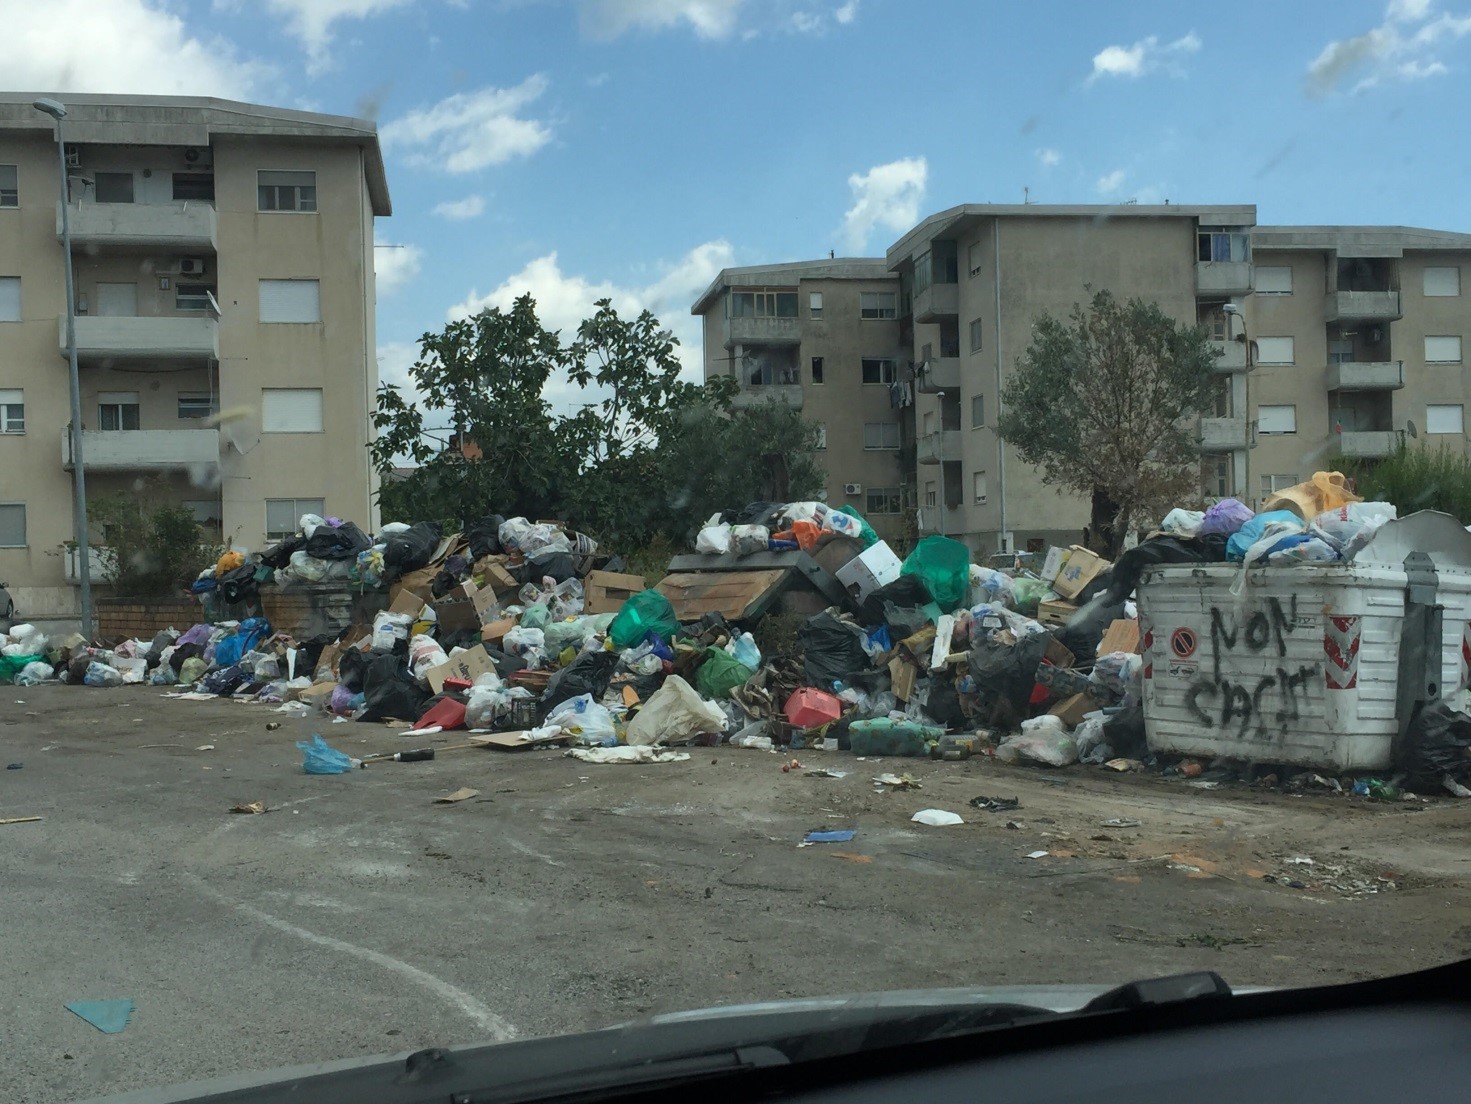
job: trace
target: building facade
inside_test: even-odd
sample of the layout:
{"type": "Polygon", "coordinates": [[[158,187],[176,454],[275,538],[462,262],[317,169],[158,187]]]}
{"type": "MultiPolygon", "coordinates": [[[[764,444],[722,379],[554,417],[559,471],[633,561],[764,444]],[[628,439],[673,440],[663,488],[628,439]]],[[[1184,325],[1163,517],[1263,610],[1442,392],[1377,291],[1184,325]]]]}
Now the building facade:
{"type": "MultiPolygon", "coordinates": [[[[373,526],[376,484],[367,449],[377,382],[373,268],[373,219],[392,212],[375,127],[367,121],[209,99],[79,95],[65,97],[64,150],[77,308],[75,328],[81,379],[83,452],[89,500],[120,493],[189,507],[208,535],[238,547],[255,548],[292,529],[301,513],[335,514],[373,526]]],[[[11,475],[0,490],[0,573],[25,616],[67,616],[77,609],[72,499],[64,277],[56,123],[32,107],[33,95],[0,95],[0,463],[11,475]]]]}

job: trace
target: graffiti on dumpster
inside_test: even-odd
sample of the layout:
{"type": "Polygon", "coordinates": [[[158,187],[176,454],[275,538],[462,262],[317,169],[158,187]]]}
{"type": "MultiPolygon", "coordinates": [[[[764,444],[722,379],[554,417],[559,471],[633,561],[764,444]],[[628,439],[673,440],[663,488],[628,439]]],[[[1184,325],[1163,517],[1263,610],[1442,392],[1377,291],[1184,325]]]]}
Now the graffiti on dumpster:
{"type": "Polygon", "coordinates": [[[1320,670],[1318,665],[1277,666],[1271,674],[1239,680],[1222,675],[1222,663],[1238,656],[1286,657],[1288,636],[1311,622],[1311,618],[1298,619],[1296,595],[1285,600],[1269,597],[1262,607],[1248,614],[1212,606],[1210,613],[1210,642],[1209,671],[1194,679],[1186,690],[1185,703],[1194,719],[1206,728],[1236,729],[1235,738],[1267,739],[1285,733],[1300,718],[1307,703],[1307,688],[1320,670]]]}

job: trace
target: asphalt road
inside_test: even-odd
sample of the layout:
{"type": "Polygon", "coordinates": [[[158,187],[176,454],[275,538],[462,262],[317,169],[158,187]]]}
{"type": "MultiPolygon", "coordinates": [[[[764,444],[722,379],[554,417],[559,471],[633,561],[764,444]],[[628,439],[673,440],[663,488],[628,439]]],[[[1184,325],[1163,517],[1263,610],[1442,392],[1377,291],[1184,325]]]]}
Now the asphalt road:
{"type": "Polygon", "coordinates": [[[798,753],[807,770],[782,774],[777,754],[696,747],[689,762],[634,767],[582,765],[555,751],[446,753],[433,763],[387,764],[330,778],[304,775],[293,741],[315,730],[354,755],[418,745],[381,726],[317,724],[238,704],[168,701],[156,690],[51,687],[0,689],[0,759],[23,767],[0,773],[0,818],[40,815],[42,822],[0,825],[0,873],[6,886],[0,1028],[7,1050],[0,1099],[58,1102],[248,1069],[599,1027],[652,1013],[758,999],[958,984],[1089,983],[1212,967],[1237,984],[1307,984],[1369,976],[1471,954],[1471,802],[1387,805],[1228,788],[1207,792],[1168,780],[1081,768],[1044,773],[990,763],[863,762],[845,753],[798,753]],[[64,1009],[71,1000],[127,997],[137,1008],[124,1032],[106,1036],[64,1009]],[[965,826],[927,829],[908,818],[926,806],[962,812],[965,826]],[[876,794],[873,774],[910,769],[922,790],[876,794]],[[978,794],[1021,797],[1017,813],[978,813],[965,803],[978,794]],[[852,843],[796,846],[808,829],[856,827],[852,843]],[[448,807],[433,799],[465,785],[481,795],[448,807]],[[231,804],[261,800],[267,815],[230,815],[231,804]],[[811,777],[815,765],[849,771],[847,778],[811,777]],[[1111,818],[1140,820],[1138,828],[1104,828],[1111,818]]]}

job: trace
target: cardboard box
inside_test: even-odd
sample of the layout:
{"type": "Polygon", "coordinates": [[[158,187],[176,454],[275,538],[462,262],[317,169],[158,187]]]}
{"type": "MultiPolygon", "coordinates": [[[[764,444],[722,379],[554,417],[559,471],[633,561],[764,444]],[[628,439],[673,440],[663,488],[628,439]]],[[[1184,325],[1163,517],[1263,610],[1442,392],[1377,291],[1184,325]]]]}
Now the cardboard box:
{"type": "Polygon", "coordinates": [[[893,692],[898,700],[907,702],[913,692],[918,675],[918,671],[913,665],[903,658],[897,656],[890,660],[889,667],[893,692]]]}
{"type": "Polygon", "coordinates": [[[1059,600],[1040,602],[1036,619],[1040,623],[1046,625],[1063,625],[1079,608],[1073,603],[1059,600]]]}
{"type": "Polygon", "coordinates": [[[645,581],[641,575],[599,571],[592,571],[584,579],[584,613],[591,614],[616,613],[628,598],[646,588],[645,581]]]}
{"type": "Polygon", "coordinates": [[[517,624],[517,619],[512,617],[498,619],[482,627],[481,637],[484,643],[499,647],[504,638],[517,624]]]}
{"type": "Polygon", "coordinates": [[[1097,655],[1101,656],[1116,652],[1139,653],[1141,640],[1138,620],[1124,618],[1113,621],[1104,634],[1097,649],[1097,655]]]}
{"type": "Polygon", "coordinates": [[[1078,725],[1086,714],[1101,707],[1088,693],[1076,693],[1056,703],[1049,711],[1050,714],[1058,717],[1070,728],[1078,725]]]}
{"type": "Polygon", "coordinates": [[[477,588],[473,582],[467,581],[432,603],[440,630],[446,632],[454,632],[475,630],[488,621],[494,620],[500,609],[494,590],[477,588]]]}
{"type": "Polygon", "coordinates": [[[813,560],[822,568],[830,574],[836,575],[839,569],[856,559],[864,550],[862,542],[856,538],[834,533],[827,533],[809,553],[813,560]]]}
{"type": "Polygon", "coordinates": [[[884,541],[879,541],[842,566],[834,573],[839,582],[857,602],[862,602],[873,591],[896,580],[903,564],[884,541]]]}
{"type": "Polygon", "coordinates": [[[438,573],[438,569],[426,567],[404,574],[395,585],[396,590],[401,590],[419,595],[423,601],[427,602],[433,598],[432,587],[432,582],[438,573]]]}
{"type": "Polygon", "coordinates": [[[1111,566],[1109,562],[1085,548],[1076,545],[1071,547],[1066,561],[1052,584],[1054,590],[1061,598],[1070,599],[1076,597],[1103,569],[1111,566]]]}
{"type": "Polygon", "coordinates": [[[496,670],[494,662],[484,648],[477,645],[453,656],[447,662],[428,669],[424,676],[435,694],[443,692],[445,678],[463,678],[472,681],[478,675],[496,670]]]}
{"type": "Polygon", "coordinates": [[[426,599],[416,592],[398,585],[391,592],[391,600],[387,611],[396,614],[402,614],[417,619],[426,604],[426,599]]]}
{"type": "Polygon", "coordinates": [[[1066,562],[1071,550],[1060,546],[1050,546],[1047,552],[1040,575],[1042,579],[1050,584],[1054,581],[1066,562]]]}
{"type": "Polygon", "coordinates": [[[322,682],[316,683],[297,692],[297,700],[315,701],[328,696],[336,689],[336,682],[322,682]]]}
{"type": "Polygon", "coordinates": [[[505,567],[504,558],[484,557],[474,565],[473,573],[483,579],[483,586],[490,589],[498,596],[505,593],[519,591],[520,585],[505,567]]]}

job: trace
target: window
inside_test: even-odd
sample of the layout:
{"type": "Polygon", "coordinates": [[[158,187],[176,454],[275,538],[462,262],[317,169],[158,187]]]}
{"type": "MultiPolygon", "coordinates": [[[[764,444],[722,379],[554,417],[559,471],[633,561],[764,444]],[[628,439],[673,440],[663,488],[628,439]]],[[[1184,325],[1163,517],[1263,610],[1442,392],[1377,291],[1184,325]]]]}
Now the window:
{"type": "Polygon", "coordinates": [[[866,384],[892,384],[896,377],[896,363],[893,359],[873,358],[863,358],[861,362],[862,370],[862,382],[866,384]]]}
{"type": "Polygon", "coordinates": [[[811,360],[811,371],[812,383],[820,385],[824,382],[824,361],[822,357],[813,357],[811,360]]]}
{"type": "Polygon", "coordinates": [[[23,434],[25,430],[24,401],[22,389],[2,389],[0,393],[0,434],[23,434]]]}
{"type": "Polygon", "coordinates": [[[99,429],[105,431],[136,430],[140,429],[140,416],[139,395],[135,392],[100,392],[98,396],[99,410],[99,429]]]}
{"type": "Polygon", "coordinates": [[[263,171],[258,171],[258,210],[264,212],[315,212],[317,208],[315,177],[314,171],[263,171]]]}
{"type": "Polygon", "coordinates": [[[214,177],[212,173],[174,173],[172,177],[172,198],[176,201],[213,201],[215,197],[214,186],[214,177]]]}
{"type": "Polygon", "coordinates": [[[864,515],[872,515],[899,514],[901,510],[901,495],[898,488],[870,488],[865,491],[865,504],[864,515]]]}
{"type": "Polygon", "coordinates": [[[177,400],[177,414],[179,419],[184,420],[206,418],[218,413],[218,401],[208,393],[193,393],[179,392],[177,400]]]}
{"type": "Polygon", "coordinates": [[[1293,290],[1292,271],[1290,266],[1259,266],[1255,270],[1255,292],[1259,295],[1291,295],[1293,290]]]}
{"type": "Polygon", "coordinates": [[[285,280],[263,279],[259,281],[259,300],[260,322],[265,323],[317,323],[321,322],[319,280],[285,280]]]}
{"type": "Polygon", "coordinates": [[[1260,337],[1255,339],[1256,352],[1255,363],[1259,365],[1290,365],[1295,363],[1294,339],[1290,337],[1260,337]]]}
{"type": "Polygon", "coordinates": [[[815,447],[819,450],[825,450],[827,446],[826,428],[825,424],[819,423],[817,427],[818,436],[817,443],[815,447]]]}
{"type": "Polygon", "coordinates": [[[1204,494],[1210,498],[1220,498],[1229,497],[1234,493],[1232,487],[1232,461],[1229,456],[1207,457],[1203,463],[1203,484],[1204,494]]]}
{"type": "Polygon", "coordinates": [[[978,318],[971,321],[969,325],[969,331],[970,351],[974,352],[982,350],[983,336],[983,326],[982,319],[978,318]]]}
{"type": "Polygon", "coordinates": [[[18,207],[18,171],[16,165],[0,165],[0,208],[9,207],[18,207]]]}
{"type": "Polygon", "coordinates": [[[176,299],[176,309],[182,311],[206,311],[211,309],[210,297],[216,292],[214,286],[199,284],[181,284],[176,285],[175,289],[176,299]]]}
{"type": "Polygon", "coordinates": [[[217,529],[222,528],[222,510],[221,503],[216,500],[183,500],[180,505],[192,513],[197,524],[217,529]]]}
{"type": "Polygon", "coordinates": [[[892,292],[861,292],[860,297],[860,318],[865,319],[893,319],[897,317],[896,294],[892,292]]]}
{"type": "Polygon", "coordinates": [[[823,295],[819,292],[814,292],[809,294],[809,315],[812,320],[820,320],[823,316],[823,295]]]}
{"type": "Polygon", "coordinates": [[[762,291],[754,292],[733,292],[730,297],[730,317],[787,318],[796,318],[798,314],[798,298],[796,292],[762,291]]]}
{"type": "Polygon", "coordinates": [[[973,428],[985,425],[984,408],[984,395],[978,394],[972,397],[971,404],[971,416],[973,428]]]}
{"type": "Polygon", "coordinates": [[[1429,364],[1442,363],[1460,363],[1462,358],[1461,336],[1426,336],[1424,340],[1425,361],[1429,364]]]}
{"type": "Polygon", "coordinates": [[[925,485],[925,505],[932,507],[937,505],[937,485],[936,481],[927,481],[925,485]]]}
{"type": "Polygon", "coordinates": [[[894,450],[899,448],[899,424],[895,422],[864,423],[864,449],[869,450],[894,450]]]}
{"type": "Polygon", "coordinates": [[[1230,339],[1230,327],[1227,320],[1228,316],[1220,307],[1202,309],[1198,315],[1199,324],[1207,330],[1210,339],[1216,341],[1226,341],[1230,339]]]}
{"type": "Polygon", "coordinates": [[[975,504],[986,504],[988,497],[988,485],[986,472],[982,471],[973,472],[973,500],[975,504]]]}
{"type": "Polygon", "coordinates": [[[21,281],[19,277],[0,277],[0,322],[21,322],[21,281]]]}
{"type": "Polygon", "coordinates": [[[1245,233],[1213,230],[1198,233],[1198,262],[1243,262],[1249,260],[1249,237],[1245,233]]]}
{"type": "Polygon", "coordinates": [[[1328,362],[1331,365],[1354,363],[1354,345],[1351,339],[1330,337],[1327,342],[1328,362]]]}
{"type": "Polygon", "coordinates": [[[325,507],[323,498],[309,498],[305,499],[265,499],[267,540],[278,540],[295,535],[298,530],[300,517],[306,514],[325,515],[325,507]]]}
{"type": "Polygon", "coordinates": [[[93,174],[94,184],[94,200],[99,203],[125,203],[130,204],[134,202],[134,175],[130,172],[110,172],[98,171],[93,174]]]}
{"type": "MultiPolygon", "coordinates": [[[[1423,272],[1423,294],[1428,297],[1457,297],[1460,293],[1459,267],[1452,266],[1448,267],[1426,267],[1423,272]]],[[[4,205],[3,199],[4,191],[3,176],[0,176],[0,206],[4,205]]],[[[0,168],[2,174],[4,168],[0,168]]]]}
{"type": "Polygon", "coordinates": [[[323,391],[319,388],[302,388],[298,389],[262,389],[262,431],[267,432],[294,433],[318,433],[323,431],[323,391]]]}
{"type": "Polygon", "coordinates": [[[1426,434],[1463,434],[1464,428],[1463,406],[1459,404],[1446,404],[1444,405],[1428,405],[1426,409],[1426,434]]]}
{"type": "Polygon", "coordinates": [[[1296,485],[1299,481],[1297,474],[1284,474],[1262,475],[1260,479],[1261,495],[1265,498],[1279,491],[1296,485]]]}
{"type": "Polygon", "coordinates": [[[1257,414],[1258,432],[1263,435],[1274,434],[1292,434],[1297,432],[1295,405],[1263,405],[1258,407],[1257,414]]]}
{"type": "Polygon", "coordinates": [[[25,548],[27,543],[26,530],[26,506],[21,503],[0,503],[0,547],[17,548],[25,548]]]}
{"type": "Polygon", "coordinates": [[[977,242],[972,242],[968,248],[968,272],[970,277],[975,277],[980,273],[982,265],[981,243],[977,242]]]}

